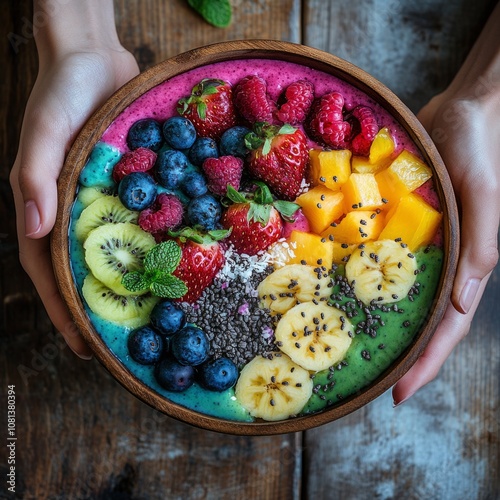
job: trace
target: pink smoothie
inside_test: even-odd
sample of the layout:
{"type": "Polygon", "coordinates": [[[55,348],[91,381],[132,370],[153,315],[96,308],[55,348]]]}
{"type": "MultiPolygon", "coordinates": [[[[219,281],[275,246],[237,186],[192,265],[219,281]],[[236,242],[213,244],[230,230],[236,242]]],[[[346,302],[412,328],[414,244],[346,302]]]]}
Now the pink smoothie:
{"type": "Polygon", "coordinates": [[[267,82],[268,93],[275,101],[289,84],[304,78],[314,84],[316,97],[337,90],[344,96],[346,109],[351,109],[360,103],[370,106],[376,114],[380,126],[390,128],[399,151],[405,148],[412,152],[417,152],[414,144],[406,133],[390,114],[364,93],[332,75],[297,64],[281,61],[261,59],[222,62],[198,68],[172,78],[153,88],[131,104],[110,126],[104,134],[102,140],[123,152],[127,151],[126,136],[131,125],[136,121],[143,118],[154,118],[161,122],[176,114],[177,101],[181,98],[189,95],[193,86],[199,83],[202,79],[209,78],[223,79],[233,85],[246,76],[253,74],[264,78],[267,82]]]}

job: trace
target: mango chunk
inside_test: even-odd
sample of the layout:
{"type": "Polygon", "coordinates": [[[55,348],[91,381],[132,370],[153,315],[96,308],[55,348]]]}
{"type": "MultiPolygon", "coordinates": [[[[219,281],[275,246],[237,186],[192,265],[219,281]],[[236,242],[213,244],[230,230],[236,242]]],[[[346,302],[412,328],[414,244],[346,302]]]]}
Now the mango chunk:
{"type": "Polygon", "coordinates": [[[402,242],[406,243],[411,251],[416,251],[419,247],[429,244],[432,240],[437,230],[442,219],[442,214],[436,210],[427,203],[419,196],[413,193],[411,193],[402,197],[397,205],[387,215],[388,221],[379,236],[380,239],[396,239],[401,238],[402,242]]]}
{"type": "Polygon", "coordinates": [[[334,191],[338,191],[341,187],[348,179],[351,173],[351,164],[350,162],[352,154],[350,150],[336,150],[326,151],[319,149],[313,149],[309,151],[310,161],[309,180],[314,185],[322,185],[334,191]]]}
{"type": "Polygon", "coordinates": [[[375,175],[382,198],[387,201],[388,208],[397,203],[401,197],[413,191],[423,184],[432,177],[432,170],[416,156],[407,150],[403,150],[389,166],[375,175]]]}
{"type": "Polygon", "coordinates": [[[343,212],[343,204],[344,196],[340,191],[335,192],[323,186],[319,185],[311,189],[297,198],[296,203],[300,205],[304,214],[308,220],[312,232],[319,234],[325,230],[332,222],[342,216],[343,212]]]}
{"type": "Polygon", "coordinates": [[[392,135],[387,127],[384,127],[377,133],[370,147],[369,156],[369,162],[374,165],[379,164],[382,160],[387,159],[392,155],[395,149],[395,144],[392,135]]]}
{"type": "Polygon", "coordinates": [[[368,157],[358,156],[353,156],[351,160],[351,166],[352,172],[357,173],[370,173],[374,174],[388,167],[391,162],[391,158],[384,158],[377,162],[372,163],[368,157]]]}
{"type": "Polygon", "coordinates": [[[343,185],[341,190],[344,195],[344,201],[345,211],[348,212],[354,210],[374,210],[383,206],[382,197],[374,174],[370,173],[352,173],[347,182],[343,185]]]}
{"type": "Polygon", "coordinates": [[[326,238],[333,236],[335,242],[351,244],[358,244],[372,240],[376,240],[384,227],[385,219],[384,215],[375,211],[353,211],[346,214],[346,216],[338,223],[330,225],[321,235],[326,238]]]}
{"type": "Polygon", "coordinates": [[[293,230],[286,242],[294,257],[289,255],[286,259],[286,264],[299,264],[303,262],[309,265],[317,266],[318,265],[325,266],[328,271],[332,268],[333,260],[333,242],[328,239],[315,234],[298,231],[293,230]]]}

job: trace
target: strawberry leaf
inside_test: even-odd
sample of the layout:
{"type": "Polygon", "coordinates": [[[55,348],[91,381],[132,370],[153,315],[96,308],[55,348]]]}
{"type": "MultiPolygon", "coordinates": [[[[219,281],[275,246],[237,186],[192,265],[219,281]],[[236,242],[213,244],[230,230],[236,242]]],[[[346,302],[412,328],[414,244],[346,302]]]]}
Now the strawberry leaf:
{"type": "Polygon", "coordinates": [[[227,191],[226,196],[234,203],[245,203],[248,201],[247,200],[243,194],[236,191],[229,183],[227,186],[227,191]]]}
{"type": "Polygon", "coordinates": [[[227,237],[231,233],[231,229],[227,230],[228,229],[221,229],[219,230],[212,230],[207,232],[207,233],[213,241],[219,241],[227,237]]]}
{"type": "Polygon", "coordinates": [[[254,202],[262,205],[267,204],[273,204],[273,198],[271,192],[266,184],[260,181],[253,182],[258,186],[255,192],[254,202]]]}
{"type": "Polygon", "coordinates": [[[264,205],[255,203],[251,203],[247,215],[247,221],[250,223],[254,222],[258,222],[265,226],[268,222],[270,217],[271,211],[272,206],[268,204],[264,205]]]}
{"type": "Polygon", "coordinates": [[[277,135],[286,135],[295,133],[295,132],[297,129],[292,126],[288,124],[285,124],[278,130],[277,135]]]}
{"type": "Polygon", "coordinates": [[[155,295],[159,297],[171,299],[176,298],[180,298],[187,293],[188,289],[185,283],[177,277],[170,274],[164,273],[157,277],[154,282],[150,286],[151,292],[155,295]]]}
{"type": "Polygon", "coordinates": [[[271,151],[272,139],[273,138],[266,138],[262,149],[262,153],[265,157],[271,151]]]}
{"type": "Polygon", "coordinates": [[[144,268],[147,274],[158,270],[165,273],[171,273],[176,269],[180,261],[182,255],[182,251],[178,244],[174,241],[170,240],[165,242],[160,243],[151,248],[147,253],[144,260],[144,268]]]}
{"type": "Polygon", "coordinates": [[[245,135],[244,140],[245,145],[247,149],[252,150],[253,150],[257,149],[263,145],[264,141],[261,137],[260,137],[254,132],[249,132],[249,133],[245,135]]]}
{"type": "Polygon", "coordinates": [[[124,275],[121,282],[124,287],[131,292],[137,293],[142,292],[149,289],[150,284],[141,272],[137,271],[132,271],[124,275]]]}
{"type": "Polygon", "coordinates": [[[301,206],[295,203],[282,200],[276,200],[273,204],[274,208],[278,211],[285,220],[289,222],[294,222],[293,216],[300,207],[301,206]]]}
{"type": "Polygon", "coordinates": [[[196,108],[197,110],[198,116],[199,116],[201,120],[205,120],[206,118],[207,105],[203,101],[199,101],[196,108]]]}

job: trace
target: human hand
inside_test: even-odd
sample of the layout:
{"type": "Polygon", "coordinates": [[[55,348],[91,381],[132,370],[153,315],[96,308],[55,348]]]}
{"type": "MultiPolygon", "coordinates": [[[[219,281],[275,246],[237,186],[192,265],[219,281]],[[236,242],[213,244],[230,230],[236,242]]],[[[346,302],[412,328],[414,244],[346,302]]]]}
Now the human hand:
{"type": "Polygon", "coordinates": [[[461,212],[461,241],[459,262],[450,301],[443,318],[434,335],[421,357],[403,378],[393,387],[393,398],[396,405],[411,397],[418,389],[435,378],[443,364],[454,348],[468,333],[477,307],[491,273],[498,260],[497,240],[500,216],[500,166],[497,161],[500,156],[500,121],[498,117],[500,102],[500,88],[482,93],[477,85],[455,95],[445,92],[431,100],[420,112],[418,117],[433,138],[451,177],[461,212]]]}
{"type": "Polygon", "coordinates": [[[83,359],[90,359],[90,350],[79,334],[60,295],[53,271],[48,236],[55,222],[57,207],[57,181],[66,155],[79,130],[97,107],[101,104],[117,89],[138,73],[137,63],[132,55],[120,46],[116,46],[111,49],[107,47],[72,51],[65,53],[58,52],[55,58],[41,56],[39,73],[28,102],[23,121],[18,152],[10,177],[15,202],[20,261],[33,282],[52,322],[62,334],[70,348],[83,359]]]}

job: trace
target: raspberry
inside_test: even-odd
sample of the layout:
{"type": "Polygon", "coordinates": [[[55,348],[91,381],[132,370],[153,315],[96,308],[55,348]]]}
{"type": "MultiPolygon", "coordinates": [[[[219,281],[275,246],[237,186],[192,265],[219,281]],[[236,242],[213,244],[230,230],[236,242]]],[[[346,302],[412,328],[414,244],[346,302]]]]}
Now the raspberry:
{"type": "Polygon", "coordinates": [[[351,146],[352,151],[354,155],[367,156],[369,155],[370,147],[379,129],[377,121],[371,108],[364,106],[356,106],[351,113],[352,117],[356,119],[359,124],[360,132],[354,136],[351,146]]]}
{"type": "Polygon", "coordinates": [[[158,195],[152,206],[142,211],[138,218],[138,225],[144,230],[151,233],[157,233],[161,231],[166,231],[174,228],[181,223],[183,215],[183,206],[179,199],[174,195],[162,193],[158,195]]]}
{"type": "Polygon", "coordinates": [[[228,183],[237,191],[239,190],[243,167],[243,160],[233,156],[223,156],[218,158],[209,158],[205,160],[202,167],[207,179],[207,185],[209,190],[216,195],[222,196],[226,195],[228,183]]]}
{"type": "Polygon", "coordinates": [[[344,100],[343,96],[337,92],[333,92],[323,96],[314,102],[309,123],[306,125],[310,134],[315,140],[322,142],[326,145],[336,149],[343,149],[347,147],[351,131],[351,127],[350,123],[344,120],[343,112],[344,100]]]}
{"type": "Polygon", "coordinates": [[[264,79],[258,76],[248,76],[239,81],[233,92],[235,106],[243,117],[251,123],[258,122],[273,122],[273,115],[276,109],[276,105],[270,98],[267,93],[267,85],[264,79]]]}
{"type": "Polygon", "coordinates": [[[140,147],[138,149],[125,153],[113,168],[113,179],[118,183],[125,176],[133,172],[146,172],[150,170],[156,162],[157,154],[151,150],[146,148],[140,147]]]}
{"type": "Polygon", "coordinates": [[[279,121],[293,125],[296,125],[303,122],[311,107],[314,97],[314,88],[312,84],[304,80],[300,80],[288,86],[282,97],[284,101],[276,113],[276,117],[279,121]]]}

